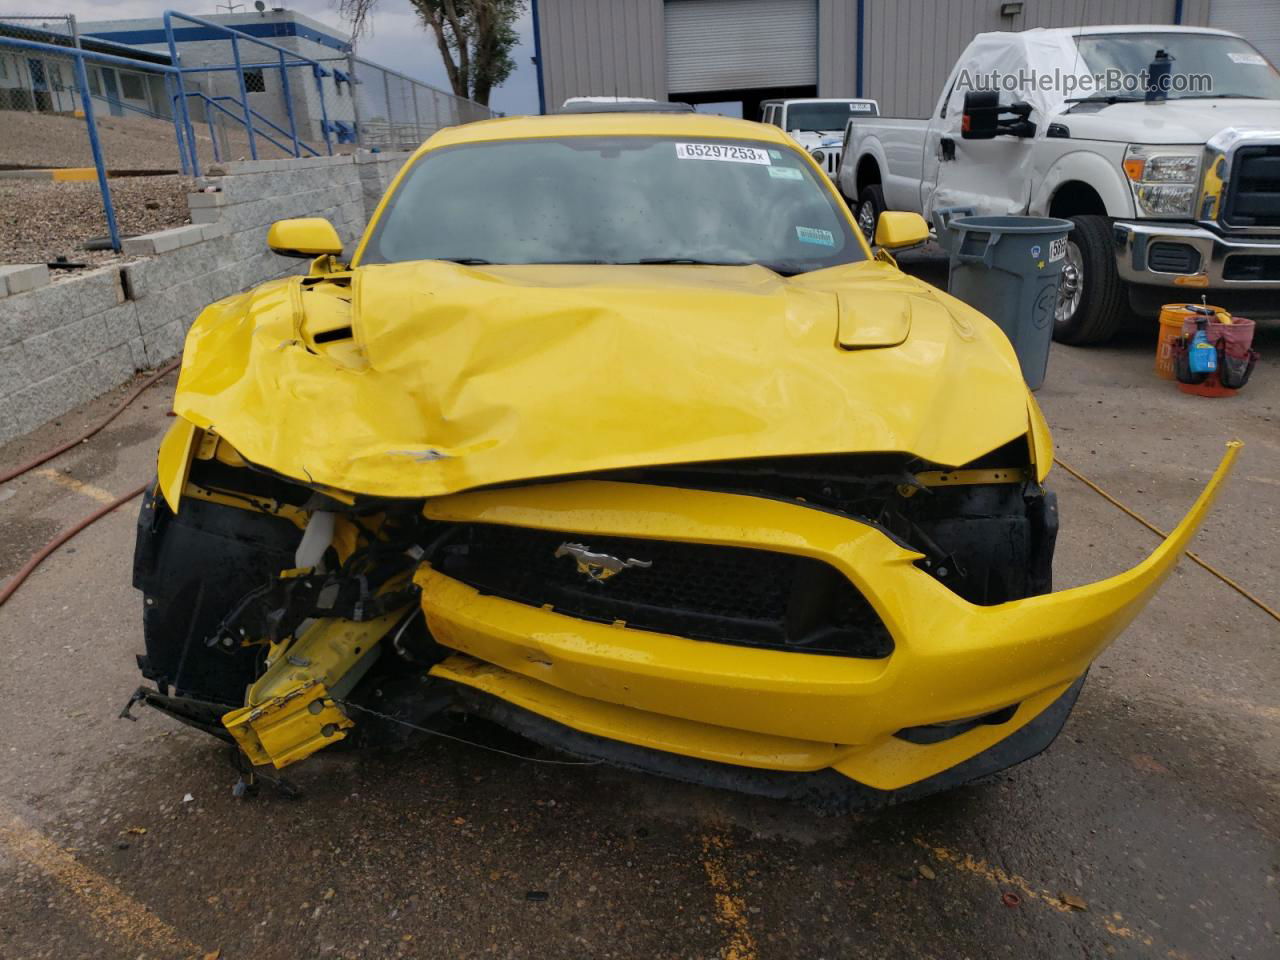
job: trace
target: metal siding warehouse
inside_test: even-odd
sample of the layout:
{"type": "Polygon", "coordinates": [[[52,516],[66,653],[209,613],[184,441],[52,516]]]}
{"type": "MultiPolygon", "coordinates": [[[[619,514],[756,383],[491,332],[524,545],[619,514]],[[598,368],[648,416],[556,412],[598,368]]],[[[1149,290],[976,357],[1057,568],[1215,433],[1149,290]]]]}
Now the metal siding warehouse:
{"type": "MultiPolygon", "coordinates": [[[[681,99],[696,103],[740,101],[748,118],[755,118],[758,102],[771,96],[866,96],[878,99],[885,115],[925,117],[929,115],[951,65],[975,34],[989,31],[1120,23],[1207,25],[1211,20],[1230,29],[1250,8],[1249,23],[1276,21],[1260,14],[1280,9],[1280,0],[1023,0],[1019,14],[1001,16],[1004,0],[664,0],[534,0],[540,95],[546,112],[554,111],[567,97],[608,95],[681,99]]],[[[1274,59],[1280,30],[1257,38],[1274,59]]]]}

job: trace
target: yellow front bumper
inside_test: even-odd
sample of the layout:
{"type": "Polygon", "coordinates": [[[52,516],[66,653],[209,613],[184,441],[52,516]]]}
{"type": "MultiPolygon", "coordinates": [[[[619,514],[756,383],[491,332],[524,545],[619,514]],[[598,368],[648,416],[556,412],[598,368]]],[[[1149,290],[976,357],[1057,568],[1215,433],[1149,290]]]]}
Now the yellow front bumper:
{"type": "Polygon", "coordinates": [[[428,625],[437,641],[461,653],[432,669],[434,675],[477,689],[580,732],[685,756],[770,770],[802,772],[831,768],[859,783],[881,790],[899,789],[955,767],[1010,736],[1056,701],[1139,612],[1176,563],[1210,507],[1239,450],[1233,443],[1207,486],[1180,525],[1144,562],[1110,579],[1060,592],[987,607],[969,604],[913,564],[921,555],[899,545],[873,526],[803,505],[739,495],[606,481],[583,481],[461,494],[429,501],[428,515],[437,520],[506,524],[547,530],[765,549],[817,558],[841,570],[868,599],[895,639],[895,652],[883,660],[864,660],[732,646],[595,623],[480,593],[424,565],[417,575],[428,625]],[[1005,724],[983,725],[937,744],[916,744],[893,736],[904,728],[975,718],[1016,704],[1017,710],[1005,724]]]}

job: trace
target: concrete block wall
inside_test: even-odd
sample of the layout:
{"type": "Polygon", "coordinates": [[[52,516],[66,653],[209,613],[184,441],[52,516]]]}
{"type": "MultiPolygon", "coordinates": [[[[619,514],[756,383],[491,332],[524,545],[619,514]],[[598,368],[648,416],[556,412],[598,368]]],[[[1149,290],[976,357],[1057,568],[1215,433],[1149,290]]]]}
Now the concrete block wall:
{"type": "Polygon", "coordinates": [[[211,170],[196,186],[218,190],[190,194],[191,224],[125,240],[125,255],[138,258],[48,283],[47,271],[0,267],[0,437],[2,444],[128,380],[136,371],[157,367],[180,353],[188,328],[205,305],[276,277],[306,270],[307,261],[279,257],[266,249],[266,230],[277,219],[317,215],[331,219],[350,253],[381,196],[408,155],[361,153],[352,156],[231,162],[211,170]]]}

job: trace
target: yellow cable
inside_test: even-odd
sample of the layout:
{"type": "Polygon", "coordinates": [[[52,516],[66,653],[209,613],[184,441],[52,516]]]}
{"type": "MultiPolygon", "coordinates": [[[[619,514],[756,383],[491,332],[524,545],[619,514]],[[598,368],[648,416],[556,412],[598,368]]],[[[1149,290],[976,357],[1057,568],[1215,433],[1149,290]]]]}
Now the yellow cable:
{"type": "MultiPolygon", "coordinates": [[[[1070,474],[1135,520],[1163,539],[1167,538],[1168,534],[1160,529],[1056,456],[1054,461],[1070,474]]],[[[1280,614],[1259,598],[1191,551],[1187,549],[1186,556],[1214,576],[1280,623],[1280,614]]]]}

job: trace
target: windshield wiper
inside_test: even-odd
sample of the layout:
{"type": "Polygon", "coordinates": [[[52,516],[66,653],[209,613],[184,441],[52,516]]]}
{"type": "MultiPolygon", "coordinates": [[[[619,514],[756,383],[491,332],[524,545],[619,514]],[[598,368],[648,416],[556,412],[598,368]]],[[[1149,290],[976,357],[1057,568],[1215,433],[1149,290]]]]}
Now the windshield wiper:
{"type": "Polygon", "coordinates": [[[1170,97],[1169,100],[1192,100],[1215,99],[1254,99],[1264,100],[1276,98],[1265,97],[1257,95],[1234,94],[1225,94],[1215,93],[1213,94],[1204,94],[1170,97]]]}
{"type": "Polygon", "coordinates": [[[491,261],[482,258],[468,257],[437,257],[432,259],[462,265],[491,265],[491,261]]]}
{"type": "Polygon", "coordinates": [[[726,266],[745,266],[752,265],[753,261],[717,261],[684,257],[652,257],[635,260],[628,263],[643,265],[703,265],[726,266]]]}

